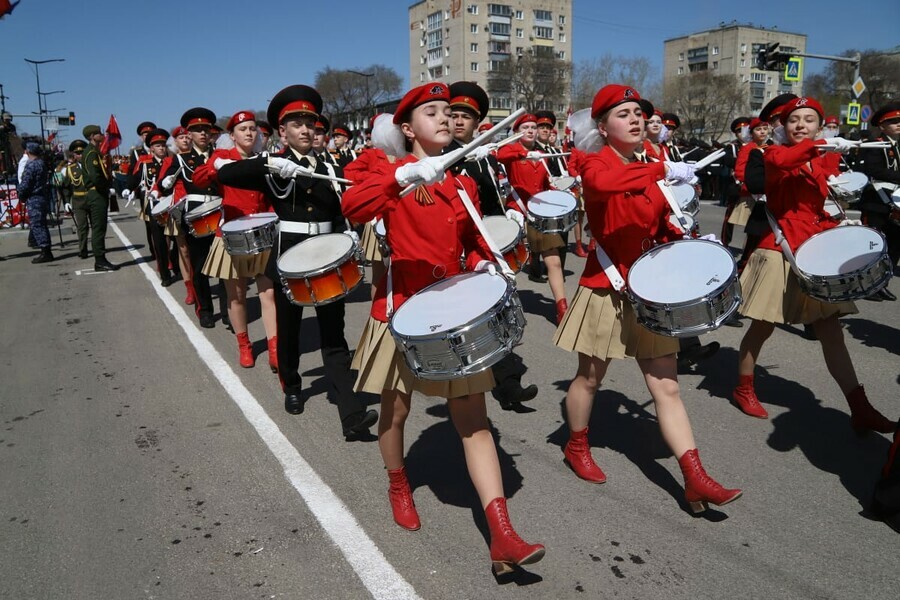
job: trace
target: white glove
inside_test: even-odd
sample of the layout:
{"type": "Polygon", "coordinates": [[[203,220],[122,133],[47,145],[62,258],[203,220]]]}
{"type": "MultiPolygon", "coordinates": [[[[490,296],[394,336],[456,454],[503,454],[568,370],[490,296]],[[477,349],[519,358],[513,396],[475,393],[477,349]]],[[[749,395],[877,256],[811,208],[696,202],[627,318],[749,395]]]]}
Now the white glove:
{"type": "Polygon", "coordinates": [[[840,222],[838,226],[858,226],[862,225],[862,224],[861,220],[849,219],[845,219],[841,221],[840,222]]]}
{"type": "Polygon", "coordinates": [[[693,185],[697,180],[695,173],[695,169],[694,165],[682,162],[665,162],[666,170],[666,179],[672,181],[679,183],[687,183],[693,185]]]}
{"type": "Polygon", "coordinates": [[[491,147],[484,145],[475,148],[473,152],[466,157],[466,161],[478,161],[487,158],[491,153],[491,147]]]}
{"type": "Polygon", "coordinates": [[[176,179],[175,175],[169,175],[161,179],[160,184],[163,188],[168,189],[172,187],[175,183],[176,179]]]}
{"type": "Polygon", "coordinates": [[[359,236],[356,231],[352,230],[348,230],[344,232],[344,233],[352,239],[355,245],[359,245],[360,240],[359,236]]]}
{"type": "Polygon", "coordinates": [[[109,196],[112,197],[116,196],[117,193],[115,188],[113,187],[112,186],[109,190],[109,196]]]}
{"type": "Polygon", "coordinates": [[[715,235],[716,234],[708,234],[703,236],[702,236],[698,239],[714,242],[723,245],[721,240],[718,239],[715,235]]]}
{"type": "Polygon", "coordinates": [[[70,214],[73,213],[73,209],[71,204],[69,203],[65,203],[64,207],[66,212],[70,214]]]}
{"type": "Polygon", "coordinates": [[[537,151],[532,150],[527,153],[525,158],[528,160],[540,160],[544,158],[544,153],[537,151]]]}
{"type": "Polygon", "coordinates": [[[288,159],[280,157],[268,157],[268,165],[277,169],[278,175],[281,177],[286,179],[295,177],[299,175],[307,175],[313,172],[311,168],[304,167],[288,159]]]}
{"type": "Polygon", "coordinates": [[[128,189],[124,189],[121,195],[123,199],[127,200],[132,196],[132,192],[128,189]]]}
{"type": "Polygon", "coordinates": [[[486,272],[492,275],[498,275],[497,265],[492,261],[485,260],[481,260],[476,264],[475,268],[475,272],[486,272]]]}
{"type": "Polygon", "coordinates": [[[841,137],[835,137],[827,140],[827,145],[825,148],[825,152],[838,153],[845,153],[857,146],[859,142],[855,142],[841,137]]]}
{"type": "Polygon", "coordinates": [[[235,161],[229,159],[225,159],[220,157],[215,159],[213,165],[216,171],[217,171],[223,166],[231,163],[235,161]]]}
{"type": "Polygon", "coordinates": [[[417,161],[400,166],[395,173],[395,178],[399,185],[405,187],[414,183],[423,183],[428,186],[441,181],[445,178],[445,172],[441,161],[441,157],[427,157],[417,161]]]}
{"type": "Polygon", "coordinates": [[[520,227],[524,228],[525,222],[524,215],[520,212],[513,209],[509,209],[505,211],[505,215],[508,219],[516,222],[520,227]]]}

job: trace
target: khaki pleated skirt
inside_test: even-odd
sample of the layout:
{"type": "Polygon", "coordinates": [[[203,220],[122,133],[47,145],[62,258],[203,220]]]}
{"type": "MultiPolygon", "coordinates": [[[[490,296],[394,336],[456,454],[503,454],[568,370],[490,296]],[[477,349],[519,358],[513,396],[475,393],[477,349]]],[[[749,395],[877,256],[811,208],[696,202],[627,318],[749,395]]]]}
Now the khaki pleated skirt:
{"type": "Polygon", "coordinates": [[[201,270],[202,274],[223,279],[233,279],[247,277],[253,277],[263,274],[269,259],[270,249],[254,255],[238,256],[230,256],[225,248],[224,243],[221,237],[215,237],[211,246],[206,260],[201,270]]]}
{"type": "Polygon", "coordinates": [[[374,226],[371,222],[367,222],[364,226],[361,242],[365,259],[370,262],[382,261],[383,257],[381,251],[378,241],[374,231],[374,226]]]}
{"type": "Polygon", "coordinates": [[[663,336],[650,331],[638,323],[632,305],[617,292],[607,289],[592,289],[580,286],[566,314],[555,335],[554,342],[560,348],[604,360],[631,357],[639,359],[663,357],[678,352],[679,343],[677,338],[663,336]]]}
{"type": "Polygon", "coordinates": [[[149,222],[151,218],[148,213],[147,206],[146,207],[143,200],[141,203],[141,208],[138,215],[139,219],[145,222],[149,222]]]}
{"type": "Polygon", "coordinates": [[[456,398],[489,391],[496,387],[491,368],[471,376],[448,381],[433,381],[416,378],[409,369],[389,330],[387,323],[376,320],[370,316],[365,326],[352,361],[351,367],[359,372],[354,388],[358,392],[365,392],[380,394],[384,390],[395,390],[404,394],[410,394],[415,390],[426,396],[449,398],[456,398]]]}
{"type": "Polygon", "coordinates": [[[532,254],[539,254],[545,251],[554,249],[561,248],[565,245],[561,235],[557,233],[551,234],[545,234],[526,223],[526,235],[530,250],[532,254]]]}
{"type": "Polygon", "coordinates": [[[756,199],[751,196],[742,196],[735,205],[729,217],[727,223],[735,225],[742,226],[746,225],[756,203],[756,199]]]}
{"type": "Polygon", "coordinates": [[[836,315],[854,314],[858,312],[854,302],[828,303],[822,302],[807,295],[801,290],[795,273],[791,270],[789,262],[785,260],[781,252],[765,249],[756,249],[751,256],[740,278],[741,287],[744,299],[739,311],[742,315],[753,319],[772,323],[785,324],[799,323],[808,324],[836,315]]]}
{"type": "Polygon", "coordinates": [[[182,229],[180,225],[177,220],[170,215],[163,230],[164,235],[170,237],[177,237],[182,234],[182,229]]]}

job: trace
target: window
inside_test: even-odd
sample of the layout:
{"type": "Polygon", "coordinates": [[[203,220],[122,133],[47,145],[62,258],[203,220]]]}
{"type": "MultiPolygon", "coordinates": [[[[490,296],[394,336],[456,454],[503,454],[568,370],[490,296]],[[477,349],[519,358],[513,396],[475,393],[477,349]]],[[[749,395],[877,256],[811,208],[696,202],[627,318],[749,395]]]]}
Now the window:
{"type": "Polygon", "coordinates": [[[746,43],[742,43],[740,47],[740,51],[743,53],[747,51],[747,45],[746,43]]]}
{"type": "Polygon", "coordinates": [[[751,73],[750,77],[750,81],[753,82],[765,82],[766,80],[766,73],[756,72],[755,73],[751,73]]]}
{"type": "Polygon", "coordinates": [[[515,18],[518,20],[524,20],[523,11],[520,10],[516,10],[515,13],[515,18]]]}
{"type": "Polygon", "coordinates": [[[741,59],[740,62],[740,66],[742,67],[746,67],[746,61],[745,59],[741,59]]]}
{"type": "Polygon", "coordinates": [[[427,35],[427,46],[429,50],[441,47],[442,45],[442,29],[437,29],[439,30],[429,32],[427,35]]]}
{"type": "Polygon", "coordinates": [[[683,53],[679,53],[678,57],[678,61],[684,61],[684,53],[682,52],[683,53]]]}
{"type": "Polygon", "coordinates": [[[564,32],[560,32],[558,37],[560,42],[566,42],[566,35],[564,32]]]}
{"type": "Polygon", "coordinates": [[[427,18],[427,30],[432,31],[436,29],[440,29],[442,25],[442,15],[443,17],[441,10],[436,12],[428,15],[427,18]]]}
{"type": "Polygon", "coordinates": [[[510,109],[512,106],[511,98],[497,95],[490,95],[490,107],[493,109],[510,109]]]}
{"type": "Polygon", "coordinates": [[[534,17],[536,21],[552,21],[552,15],[551,11],[538,9],[534,11],[534,17]]]}
{"type": "Polygon", "coordinates": [[[684,67],[678,67],[677,70],[677,74],[679,75],[683,75],[684,73],[684,67]]]}
{"type": "Polygon", "coordinates": [[[566,19],[565,15],[559,15],[558,18],[558,24],[561,25],[565,25],[566,21],[566,19]]]}
{"type": "Polygon", "coordinates": [[[420,82],[424,82],[424,73],[420,73],[419,76],[419,80],[420,82]]]}
{"type": "Polygon", "coordinates": [[[506,61],[498,60],[490,60],[488,63],[488,70],[492,72],[496,72],[502,70],[502,64],[506,61]]]}
{"type": "Polygon", "coordinates": [[[490,41],[488,47],[488,52],[494,54],[510,54],[510,43],[506,42],[490,41]]]}
{"type": "Polygon", "coordinates": [[[519,28],[517,28],[516,31],[516,37],[520,39],[523,39],[524,37],[524,30],[519,28]]]}
{"type": "Polygon", "coordinates": [[[488,15],[493,16],[512,17],[512,11],[511,7],[507,5],[495,4],[488,4],[488,15]]]}
{"type": "Polygon", "coordinates": [[[523,47],[516,47],[516,55],[519,57],[523,56],[523,47]]]}
{"type": "Polygon", "coordinates": [[[444,55],[445,57],[449,57],[450,55],[450,48],[449,46],[444,48],[444,55]]]}
{"type": "Polygon", "coordinates": [[[425,55],[421,55],[420,58],[420,64],[425,64],[426,60],[426,59],[425,55]]]}
{"type": "Polygon", "coordinates": [[[477,62],[471,62],[470,65],[470,69],[472,72],[476,72],[479,71],[479,66],[477,62]]]}
{"type": "Polygon", "coordinates": [[[768,76],[767,79],[767,84],[772,84],[773,80],[772,76],[768,76]]]}
{"type": "Polygon", "coordinates": [[[439,61],[441,58],[441,47],[428,51],[427,57],[429,62],[439,61]]]}
{"type": "Polygon", "coordinates": [[[566,56],[566,52],[564,51],[559,51],[557,54],[557,58],[561,60],[565,60],[566,56]]]}
{"type": "Polygon", "coordinates": [[[478,10],[479,8],[477,4],[469,4],[467,8],[467,12],[470,14],[474,15],[478,15],[478,10]]]}
{"type": "Polygon", "coordinates": [[[712,52],[713,55],[718,55],[719,53],[719,48],[718,46],[714,46],[712,52]]]}
{"type": "Polygon", "coordinates": [[[470,27],[470,33],[475,34],[477,34],[479,30],[479,28],[477,24],[471,24],[470,27]]]}
{"type": "Polygon", "coordinates": [[[493,35],[509,36],[511,27],[509,24],[492,22],[490,25],[490,33],[493,35]]]}
{"type": "Polygon", "coordinates": [[[550,27],[540,27],[536,26],[534,29],[534,36],[539,39],[546,39],[553,40],[553,29],[550,27]]]}
{"type": "Polygon", "coordinates": [[[470,43],[470,52],[473,53],[477,53],[478,51],[478,44],[476,43],[470,43]]]}
{"type": "Polygon", "coordinates": [[[712,69],[718,69],[718,65],[719,65],[718,61],[713,61],[712,64],[712,69]]]}

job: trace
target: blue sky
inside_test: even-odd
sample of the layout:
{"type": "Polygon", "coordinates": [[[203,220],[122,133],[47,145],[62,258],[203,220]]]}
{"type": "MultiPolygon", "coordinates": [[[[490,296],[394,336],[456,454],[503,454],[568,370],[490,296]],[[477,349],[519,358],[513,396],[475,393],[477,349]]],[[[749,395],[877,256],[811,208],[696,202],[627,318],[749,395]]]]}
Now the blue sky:
{"type": "MultiPolygon", "coordinates": [[[[375,63],[387,64],[408,80],[408,0],[310,2],[301,0],[260,0],[253,2],[230,0],[23,0],[11,15],[0,20],[0,82],[8,99],[6,109],[15,114],[28,114],[38,109],[34,68],[23,60],[65,58],[67,62],[40,66],[41,91],[66,90],[46,97],[48,109],[64,108],[77,114],[77,126],[61,130],[63,141],[76,139],[86,123],[105,125],[111,113],[115,114],[128,146],[136,141],[135,126],[145,119],[171,129],[187,107],[205,105],[221,116],[243,109],[265,109],[270,96],[286,85],[297,83],[313,84],[316,72],[324,67],[357,69],[375,63]]],[[[848,49],[886,49],[900,44],[900,4],[897,0],[792,2],[781,0],[679,2],[646,0],[638,4],[575,0],[572,18],[573,61],[608,53],[627,56],[646,56],[659,70],[662,62],[663,40],[735,21],[808,34],[808,52],[837,55],[848,49]]],[[[20,130],[36,132],[39,128],[37,119],[16,118],[20,130]]],[[[807,60],[806,74],[822,70],[826,61],[807,60]]]]}

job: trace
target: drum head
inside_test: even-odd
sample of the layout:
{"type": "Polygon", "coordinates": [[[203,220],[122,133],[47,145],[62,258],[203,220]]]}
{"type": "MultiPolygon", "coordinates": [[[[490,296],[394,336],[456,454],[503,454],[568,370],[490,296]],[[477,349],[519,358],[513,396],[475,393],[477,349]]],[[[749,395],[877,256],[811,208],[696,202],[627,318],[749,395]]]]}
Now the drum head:
{"type": "Polygon", "coordinates": [[[222,204],[222,198],[215,198],[215,199],[208,201],[197,207],[189,211],[186,216],[188,220],[209,214],[221,208],[222,204]]]}
{"type": "Polygon", "coordinates": [[[240,217],[232,220],[222,225],[221,229],[223,233],[254,230],[256,229],[278,221],[278,217],[276,213],[270,212],[265,213],[257,213],[240,217]]]}
{"type": "Polygon", "coordinates": [[[383,238],[386,236],[386,227],[383,219],[377,219],[373,227],[375,234],[383,238]]]}
{"type": "Polygon", "coordinates": [[[849,171],[839,175],[835,184],[847,194],[854,194],[861,191],[869,182],[868,176],[861,172],[849,171]]]}
{"type": "Polygon", "coordinates": [[[338,263],[352,252],[353,240],[347,235],[340,233],[314,236],[294,246],[282,254],[277,261],[277,268],[284,273],[298,274],[315,272],[338,263]]]}
{"type": "Polygon", "coordinates": [[[885,241],[881,234],[875,230],[864,226],[845,226],[832,229],[816,234],[799,246],[795,257],[797,265],[802,271],[813,275],[832,276],[855,272],[875,263],[885,251],[885,241]]]}
{"type": "Polygon", "coordinates": [[[686,184],[677,184],[669,186],[680,208],[685,209],[695,199],[695,191],[692,185],[686,184]]]}
{"type": "Polygon", "coordinates": [[[688,233],[694,229],[695,220],[688,214],[682,214],[687,224],[687,230],[683,229],[678,219],[674,213],[669,215],[668,219],[671,224],[680,229],[685,233],[688,233]]]}
{"type": "Polygon", "coordinates": [[[519,238],[521,231],[520,226],[514,221],[503,216],[487,216],[483,220],[486,229],[501,250],[508,248],[511,245],[519,238]]]}
{"type": "Polygon", "coordinates": [[[643,254],[632,266],[628,274],[628,287],[637,297],[657,303],[675,304],[697,300],[716,290],[733,277],[736,272],[735,262],[730,252],[720,244],[704,240],[683,240],[662,245],[643,254]]]}
{"type": "Polygon", "coordinates": [[[151,210],[151,215],[155,215],[154,216],[162,214],[166,212],[171,208],[173,200],[172,195],[161,198],[158,202],[151,210]]]}
{"type": "Polygon", "coordinates": [[[833,217],[841,217],[843,213],[839,205],[834,201],[830,199],[826,199],[824,203],[823,209],[825,213],[833,217]]]}
{"type": "Polygon", "coordinates": [[[481,273],[466,273],[440,281],[420,291],[407,300],[394,314],[390,324],[397,333],[408,336],[424,336],[437,335],[468,323],[484,314],[500,300],[509,288],[505,277],[481,273]]]}
{"type": "Polygon", "coordinates": [[[577,202],[573,195],[567,192],[555,190],[550,190],[537,193],[528,200],[527,205],[527,210],[536,216],[550,218],[559,217],[567,214],[576,209],[577,202]]]}
{"type": "Polygon", "coordinates": [[[571,189],[575,185],[576,181],[576,177],[566,176],[562,176],[558,177],[553,177],[550,182],[553,187],[557,190],[561,190],[565,191],[571,189]]]}

